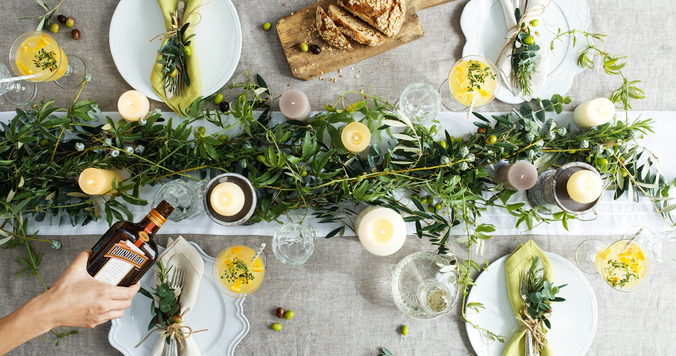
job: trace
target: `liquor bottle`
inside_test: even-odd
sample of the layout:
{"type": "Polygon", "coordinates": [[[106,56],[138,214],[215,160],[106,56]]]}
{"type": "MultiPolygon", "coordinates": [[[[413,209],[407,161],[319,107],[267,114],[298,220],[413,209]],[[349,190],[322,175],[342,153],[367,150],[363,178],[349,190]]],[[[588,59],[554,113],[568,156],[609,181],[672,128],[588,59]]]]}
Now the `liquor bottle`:
{"type": "Polygon", "coordinates": [[[153,239],[154,235],[164,223],[174,209],[168,202],[162,201],[156,208],[151,210],[141,222],[137,223],[126,221],[120,221],[114,224],[99,240],[92,248],[92,253],[88,261],[87,272],[96,279],[112,285],[123,286],[129,286],[135,284],[149,270],[156,260],[158,253],[157,246],[153,239]]]}

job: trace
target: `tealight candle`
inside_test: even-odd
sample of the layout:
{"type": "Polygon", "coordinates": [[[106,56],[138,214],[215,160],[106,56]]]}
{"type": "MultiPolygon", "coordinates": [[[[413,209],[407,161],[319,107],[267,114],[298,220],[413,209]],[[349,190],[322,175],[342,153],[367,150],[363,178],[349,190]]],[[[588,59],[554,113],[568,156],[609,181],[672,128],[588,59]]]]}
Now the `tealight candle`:
{"type": "Polygon", "coordinates": [[[583,204],[587,204],[596,201],[599,197],[602,191],[602,182],[600,177],[592,171],[586,170],[581,170],[572,174],[568,180],[566,187],[568,193],[573,201],[583,204]]]}
{"type": "Polygon", "coordinates": [[[115,171],[93,168],[88,168],[81,172],[78,180],[78,184],[83,192],[90,195],[97,195],[104,194],[108,195],[112,193],[113,186],[113,180],[118,184],[122,181],[122,177],[120,173],[115,171]]]}
{"type": "Polygon", "coordinates": [[[245,200],[244,191],[236,184],[232,182],[224,182],[217,185],[213,190],[210,196],[210,203],[215,212],[223,216],[233,216],[240,212],[244,206],[245,200]]]}
{"type": "Polygon", "coordinates": [[[369,207],[361,211],[357,218],[356,225],[356,231],[361,243],[366,250],[375,255],[382,256],[391,255],[400,249],[404,244],[406,237],[406,226],[404,221],[400,214],[390,208],[378,207],[369,207]]]}
{"type": "Polygon", "coordinates": [[[291,120],[306,121],[310,116],[310,104],[308,98],[302,91],[295,89],[290,89],[283,93],[279,100],[279,106],[282,113],[287,119],[291,120]]]}
{"type": "Polygon", "coordinates": [[[139,91],[131,90],[121,95],[118,101],[118,111],[125,120],[130,122],[139,120],[148,114],[150,107],[148,98],[139,91]]]}
{"type": "Polygon", "coordinates": [[[601,125],[607,123],[614,117],[615,111],[614,105],[608,98],[599,98],[583,103],[577,106],[574,111],[573,116],[575,122],[579,127],[584,128],[601,125]]]}
{"type": "Polygon", "coordinates": [[[371,138],[371,132],[365,124],[358,122],[351,122],[343,128],[341,135],[341,141],[348,152],[355,154],[357,154],[365,150],[369,145],[371,138]]]}
{"type": "Polygon", "coordinates": [[[537,181],[538,175],[537,170],[533,164],[527,161],[519,161],[515,163],[503,165],[497,169],[495,177],[497,182],[504,182],[506,188],[514,190],[527,190],[533,187],[537,181]]]}

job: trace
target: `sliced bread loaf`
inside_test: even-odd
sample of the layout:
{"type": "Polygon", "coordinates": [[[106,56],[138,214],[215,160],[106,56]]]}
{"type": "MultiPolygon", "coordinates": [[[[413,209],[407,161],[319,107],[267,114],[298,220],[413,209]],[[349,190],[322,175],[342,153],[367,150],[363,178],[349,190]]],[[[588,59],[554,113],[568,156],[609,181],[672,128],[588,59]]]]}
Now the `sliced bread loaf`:
{"type": "Polygon", "coordinates": [[[331,4],[328,9],[328,15],[340,31],[345,35],[362,44],[370,46],[376,46],[381,44],[386,38],[382,33],[370,26],[357,19],[344,10],[331,4]]]}
{"type": "Polygon", "coordinates": [[[405,0],[338,0],[338,3],[357,17],[363,20],[389,37],[393,37],[397,35],[405,19],[406,5],[405,0]]]}
{"type": "Polygon", "coordinates": [[[348,41],[322,8],[318,5],[316,12],[316,27],[321,37],[330,45],[337,48],[345,50],[352,50],[352,47],[348,41]]]}

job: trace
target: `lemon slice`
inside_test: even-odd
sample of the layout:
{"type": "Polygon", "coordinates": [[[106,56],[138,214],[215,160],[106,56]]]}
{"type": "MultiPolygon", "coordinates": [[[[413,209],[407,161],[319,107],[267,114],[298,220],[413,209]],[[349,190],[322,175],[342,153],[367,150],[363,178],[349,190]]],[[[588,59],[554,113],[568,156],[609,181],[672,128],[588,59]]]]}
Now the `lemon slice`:
{"type": "Polygon", "coordinates": [[[242,281],[239,277],[229,288],[230,290],[234,292],[239,293],[241,289],[242,281]]]}
{"type": "Polygon", "coordinates": [[[486,98],[491,95],[490,94],[489,92],[483,89],[477,89],[482,98],[486,98]]]}
{"type": "Polygon", "coordinates": [[[30,69],[20,61],[17,61],[16,63],[18,67],[20,72],[24,75],[32,75],[33,73],[34,72],[30,69]]]}
{"type": "Polygon", "coordinates": [[[240,248],[242,247],[235,247],[231,248],[231,253],[234,255],[240,253],[242,249],[240,248]]]}
{"type": "Polygon", "coordinates": [[[41,37],[36,46],[34,50],[36,52],[50,44],[49,40],[44,37],[41,37]]]}
{"type": "Polygon", "coordinates": [[[264,267],[262,261],[260,257],[257,257],[252,266],[252,272],[262,272],[264,271],[264,267]]]}

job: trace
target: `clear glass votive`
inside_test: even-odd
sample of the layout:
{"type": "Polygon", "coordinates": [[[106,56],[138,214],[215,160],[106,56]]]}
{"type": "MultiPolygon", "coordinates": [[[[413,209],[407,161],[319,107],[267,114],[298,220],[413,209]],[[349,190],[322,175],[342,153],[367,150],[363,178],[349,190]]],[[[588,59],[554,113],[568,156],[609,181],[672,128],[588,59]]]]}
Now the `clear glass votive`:
{"type": "Polygon", "coordinates": [[[313,255],[316,238],[315,231],[310,224],[286,223],[279,228],[273,237],[272,242],[272,246],[273,252],[278,260],[284,264],[292,266],[296,266],[304,264],[313,255]]]}
{"type": "Polygon", "coordinates": [[[178,222],[193,217],[203,211],[202,199],[207,181],[205,180],[192,184],[190,184],[180,179],[175,179],[162,186],[156,193],[153,200],[153,206],[157,206],[163,199],[175,208],[167,220],[178,222]]]}

